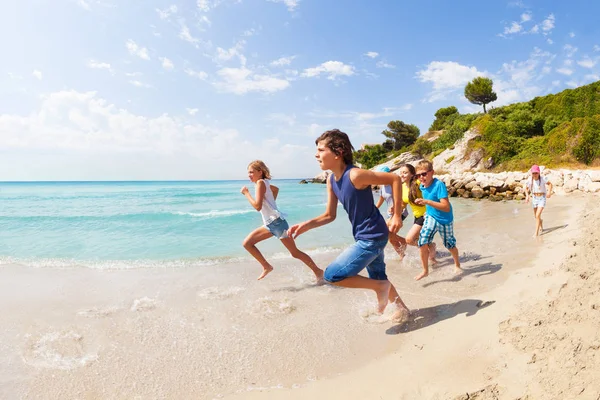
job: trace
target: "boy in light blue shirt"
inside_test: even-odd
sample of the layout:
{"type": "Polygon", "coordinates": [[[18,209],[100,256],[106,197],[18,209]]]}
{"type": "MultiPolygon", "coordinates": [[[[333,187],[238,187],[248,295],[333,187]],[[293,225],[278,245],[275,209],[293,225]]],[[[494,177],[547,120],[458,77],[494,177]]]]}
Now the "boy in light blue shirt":
{"type": "Polygon", "coordinates": [[[453,230],[453,212],[452,207],[448,199],[448,193],[445,184],[433,176],[433,166],[431,162],[427,160],[420,160],[416,166],[416,174],[421,183],[420,187],[423,198],[415,199],[415,204],[426,206],[426,211],[424,223],[419,236],[418,245],[423,268],[423,272],[414,278],[416,281],[428,276],[429,270],[428,259],[429,261],[429,244],[433,242],[433,238],[436,232],[439,232],[443,240],[444,245],[450,252],[454,260],[455,266],[455,273],[459,273],[463,271],[460,265],[459,255],[453,230]]]}

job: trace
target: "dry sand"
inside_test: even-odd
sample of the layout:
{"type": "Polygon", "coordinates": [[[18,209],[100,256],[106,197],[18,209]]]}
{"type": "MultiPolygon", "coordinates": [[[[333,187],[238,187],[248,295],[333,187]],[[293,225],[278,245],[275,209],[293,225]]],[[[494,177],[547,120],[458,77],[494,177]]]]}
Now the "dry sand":
{"type": "MultiPolygon", "coordinates": [[[[420,268],[414,247],[402,263],[390,256],[388,273],[406,302],[414,310],[411,322],[399,325],[368,311],[375,304],[372,293],[307,285],[307,270],[296,264],[280,268],[259,283],[254,280],[259,269],[255,264],[222,266],[217,270],[139,270],[37,269],[6,265],[0,272],[0,398],[161,399],[457,399],[564,399],[571,398],[598,399],[600,387],[591,378],[600,375],[599,343],[600,299],[597,289],[600,275],[596,275],[600,245],[594,231],[600,224],[597,197],[574,196],[553,198],[544,214],[546,234],[532,240],[533,220],[529,206],[515,202],[499,203],[483,202],[474,217],[455,224],[464,275],[453,276],[448,252],[437,243],[441,263],[424,281],[414,282],[412,278],[420,268]]],[[[325,265],[333,255],[319,256],[319,263],[325,265]]]]}

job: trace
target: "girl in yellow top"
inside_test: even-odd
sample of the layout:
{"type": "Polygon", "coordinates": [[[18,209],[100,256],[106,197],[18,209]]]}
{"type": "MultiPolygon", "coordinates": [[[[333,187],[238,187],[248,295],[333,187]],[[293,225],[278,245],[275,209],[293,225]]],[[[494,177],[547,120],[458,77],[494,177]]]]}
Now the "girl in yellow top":
{"type": "MultiPolygon", "coordinates": [[[[399,169],[399,175],[402,181],[402,187],[403,203],[405,206],[410,205],[412,211],[414,216],[414,222],[406,237],[405,242],[410,245],[416,246],[422,226],[424,222],[424,216],[426,212],[426,207],[423,205],[419,205],[415,204],[415,199],[423,197],[419,187],[420,183],[417,178],[415,168],[410,164],[402,164],[399,169]]],[[[436,251],[436,244],[433,242],[429,244],[430,263],[436,263],[435,257],[436,251]]]]}

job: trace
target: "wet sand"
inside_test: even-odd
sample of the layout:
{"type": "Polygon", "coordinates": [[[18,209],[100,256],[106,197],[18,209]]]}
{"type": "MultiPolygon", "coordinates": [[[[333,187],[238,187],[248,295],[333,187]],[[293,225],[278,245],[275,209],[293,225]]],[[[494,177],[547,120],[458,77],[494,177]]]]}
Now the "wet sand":
{"type": "MultiPolygon", "coordinates": [[[[454,276],[451,258],[437,238],[439,266],[431,269],[430,276],[416,283],[412,278],[421,270],[416,248],[410,248],[403,262],[389,252],[387,272],[408,306],[414,310],[411,321],[399,325],[390,321],[391,309],[382,316],[375,315],[375,295],[369,292],[312,285],[310,271],[295,260],[281,258],[274,261],[276,270],[261,282],[255,281],[261,270],[256,263],[234,263],[198,268],[113,270],[34,268],[19,266],[0,266],[0,361],[0,398],[74,398],[97,399],[145,398],[405,398],[443,398],[483,387],[500,374],[498,360],[502,354],[498,325],[519,309],[525,300],[543,298],[559,274],[532,274],[532,268],[556,268],[563,258],[568,241],[580,234],[575,222],[587,199],[571,197],[553,197],[544,214],[547,233],[537,239],[531,238],[534,223],[529,205],[515,202],[498,203],[482,202],[479,213],[454,225],[465,273],[454,276]]],[[[325,266],[336,254],[315,255],[317,263],[325,266]]]]}

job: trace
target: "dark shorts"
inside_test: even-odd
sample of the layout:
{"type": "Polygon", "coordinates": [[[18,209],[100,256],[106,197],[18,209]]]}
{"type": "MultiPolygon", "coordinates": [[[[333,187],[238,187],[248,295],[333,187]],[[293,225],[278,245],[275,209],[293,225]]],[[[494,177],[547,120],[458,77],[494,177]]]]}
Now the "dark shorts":
{"type": "Polygon", "coordinates": [[[415,225],[418,225],[422,227],[424,223],[424,216],[420,216],[422,217],[415,217],[414,222],[415,225]]]}

